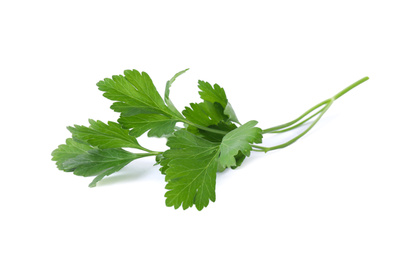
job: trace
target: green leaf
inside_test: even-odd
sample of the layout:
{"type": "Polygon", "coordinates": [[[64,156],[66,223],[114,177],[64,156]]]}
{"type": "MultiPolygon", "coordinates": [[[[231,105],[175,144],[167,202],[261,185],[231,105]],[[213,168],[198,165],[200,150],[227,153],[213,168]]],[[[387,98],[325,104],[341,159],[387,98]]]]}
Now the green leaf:
{"type": "MultiPolygon", "coordinates": [[[[220,134],[204,130],[198,129],[197,130],[198,133],[195,132],[197,135],[201,136],[207,140],[214,142],[221,142],[225,134],[220,134]]],[[[230,122],[226,122],[222,121],[216,125],[212,125],[208,127],[208,128],[216,130],[219,130],[227,133],[237,128],[238,127],[234,124],[230,122]]],[[[192,131],[193,132],[194,134],[194,131],[192,131]]]]}
{"type": "Polygon", "coordinates": [[[163,158],[160,158],[161,170],[166,176],[167,185],[166,186],[166,205],[178,208],[182,205],[183,209],[189,208],[195,205],[198,210],[201,210],[209,204],[209,201],[215,201],[216,171],[222,171],[228,167],[235,167],[241,164],[245,157],[250,155],[251,148],[250,143],[261,141],[262,137],[260,128],[255,127],[257,121],[250,121],[226,134],[220,142],[213,142],[209,141],[183,129],[177,131],[168,138],[167,146],[171,148],[163,153],[163,158]]]}
{"type": "Polygon", "coordinates": [[[80,176],[92,176],[96,175],[105,170],[116,166],[126,162],[126,164],[135,159],[134,154],[119,148],[99,149],[95,148],[86,152],[75,157],[71,158],[67,160],[63,163],[64,168],[74,171],[74,174],[80,176]]]}
{"type": "Polygon", "coordinates": [[[135,107],[129,104],[119,102],[115,102],[110,108],[116,112],[119,112],[121,115],[123,117],[141,114],[160,114],[158,110],[158,112],[152,109],[143,109],[139,107],[135,107]]]}
{"type": "Polygon", "coordinates": [[[222,88],[217,84],[216,84],[212,87],[210,83],[206,82],[200,80],[199,82],[198,80],[198,86],[201,91],[199,93],[202,100],[205,100],[214,103],[216,102],[222,105],[223,108],[225,108],[228,102],[224,89],[222,88]]]}
{"type": "Polygon", "coordinates": [[[124,72],[125,76],[120,75],[112,76],[112,79],[107,78],[97,83],[100,90],[104,92],[104,96],[109,99],[115,101],[128,105],[128,108],[139,109],[143,112],[148,111],[155,113],[159,113],[170,114],[171,112],[165,104],[147,73],[143,72],[141,75],[137,70],[127,70],[124,72]]]}
{"type": "Polygon", "coordinates": [[[149,151],[140,145],[134,136],[129,136],[129,130],[123,129],[121,125],[117,123],[110,121],[106,124],[100,121],[90,120],[89,121],[90,125],[89,127],[77,125],[74,125],[74,127],[68,127],[68,129],[72,134],[75,139],[83,140],[93,146],[97,147],[101,149],[126,147],[140,149],[140,150],[149,151]]]}
{"type": "Polygon", "coordinates": [[[120,117],[118,121],[121,124],[126,128],[131,129],[129,134],[137,138],[147,131],[149,131],[148,134],[149,137],[154,137],[152,136],[161,137],[170,134],[174,131],[175,125],[178,121],[178,120],[159,114],[140,114],[126,117],[120,117]]]}
{"type": "MultiPolygon", "coordinates": [[[[119,148],[98,149],[80,139],[67,138],[66,143],[59,146],[52,153],[52,160],[56,162],[58,169],[68,172],[74,172],[75,175],[84,176],[97,176],[89,186],[94,187],[98,181],[109,175],[118,171],[132,161],[139,158],[155,155],[156,154],[146,153],[137,154],[129,152],[119,148]]],[[[93,121],[91,125],[98,124],[98,122],[93,121]]]]}
{"type": "Polygon", "coordinates": [[[170,98],[169,99],[170,88],[172,84],[176,79],[178,77],[190,69],[186,69],[177,73],[168,81],[167,80],[165,91],[164,100],[167,105],[171,111],[172,111],[179,116],[182,117],[182,116],[173,104],[170,98]]]}
{"type": "Polygon", "coordinates": [[[201,91],[199,93],[202,100],[208,101],[212,103],[217,103],[221,104],[224,110],[224,114],[228,117],[230,121],[235,122],[240,124],[234,111],[226,96],[226,94],[223,88],[221,88],[218,84],[214,84],[213,88],[210,83],[202,81],[198,81],[198,86],[201,91]]]}
{"type": "Polygon", "coordinates": [[[52,155],[52,160],[57,162],[56,163],[57,167],[59,170],[68,171],[73,171],[69,169],[64,167],[64,162],[68,160],[77,156],[85,153],[92,148],[90,145],[74,141],[72,138],[68,138],[67,140],[66,138],[66,144],[62,144],[58,146],[58,148],[53,151],[51,155],[52,155]]]}
{"type": "Polygon", "coordinates": [[[75,175],[87,177],[88,176],[93,176],[97,175],[96,179],[92,182],[90,186],[93,187],[97,184],[95,183],[100,180],[104,177],[116,172],[120,170],[129,163],[134,160],[140,158],[151,155],[149,154],[135,154],[124,150],[119,148],[111,148],[107,149],[94,149],[90,150],[85,153],[69,159],[64,162],[63,165],[64,168],[74,172],[75,175]]]}
{"type": "Polygon", "coordinates": [[[240,150],[237,155],[234,156],[236,161],[236,165],[235,166],[231,166],[231,169],[235,169],[240,166],[241,166],[241,165],[246,157],[240,150]]]}
{"type": "Polygon", "coordinates": [[[198,210],[201,210],[209,204],[209,201],[216,201],[215,191],[217,167],[219,152],[219,145],[198,137],[191,133],[185,130],[179,130],[172,136],[168,138],[167,144],[171,149],[166,151],[163,155],[165,159],[161,160],[161,164],[165,169],[166,181],[168,182],[166,186],[166,205],[178,208],[182,205],[184,210],[195,205],[198,210]]]}
{"type": "MultiPolygon", "coordinates": [[[[174,131],[175,123],[179,121],[182,116],[171,109],[165,104],[147,73],[141,73],[136,70],[124,70],[125,76],[113,76],[112,79],[105,79],[97,83],[97,85],[101,91],[104,91],[104,96],[116,102],[110,107],[115,111],[121,113],[121,122],[125,122],[130,123],[130,120],[136,120],[140,116],[141,121],[134,122],[133,127],[138,127],[141,129],[133,129],[132,133],[137,133],[136,137],[151,129],[148,136],[161,136],[165,134],[169,134],[174,131]],[[165,130],[158,130],[162,128],[165,130]]],[[[128,129],[130,124],[124,125],[128,129]]]]}
{"type": "Polygon", "coordinates": [[[223,113],[223,109],[220,104],[216,103],[212,103],[208,101],[205,101],[201,103],[191,103],[189,107],[185,107],[182,113],[188,121],[192,122],[199,125],[204,126],[216,125],[221,121],[225,119],[225,117],[223,113]]]}
{"type": "MultiPolygon", "coordinates": [[[[233,167],[237,166],[236,157],[240,152],[246,157],[250,155],[250,151],[252,150],[251,143],[260,143],[262,140],[262,129],[255,127],[257,121],[252,120],[226,134],[223,138],[220,147],[220,151],[219,162],[222,167],[233,167]]],[[[244,160],[240,158],[239,160],[244,160]]]]}
{"type": "Polygon", "coordinates": [[[228,102],[224,110],[224,114],[228,117],[230,121],[235,122],[239,124],[240,124],[240,123],[236,115],[236,114],[233,109],[231,104],[228,102]]]}

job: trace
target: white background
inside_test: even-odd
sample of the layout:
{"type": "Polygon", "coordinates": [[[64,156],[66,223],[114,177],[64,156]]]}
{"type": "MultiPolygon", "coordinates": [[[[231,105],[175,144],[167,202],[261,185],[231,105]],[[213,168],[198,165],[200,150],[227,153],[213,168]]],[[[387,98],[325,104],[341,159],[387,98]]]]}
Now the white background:
{"type": "MultiPolygon", "coordinates": [[[[407,214],[406,119],[407,19],[405,1],[133,1],[3,1],[0,5],[1,146],[0,217],[0,259],[163,259],[272,259],[407,259],[407,214]],[[257,119],[260,127],[267,128],[293,119],[315,104],[331,96],[360,78],[368,75],[371,79],[339,99],[307,136],[288,148],[265,154],[253,154],[240,169],[219,174],[217,180],[217,200],[199,213],[196,209],[178,210],[164,206],[165,181],[151,157],[134,162],[119,173],[104,180],[94,189],[87,188],[90,179],[58,171],[51,159],[51,152],[69,136],[66,125],[87,124],[88,119],[115,120],[118,115],[109,110],[110,101],[102,97],[95,84],[102,79],[132,68],[148,72],[161,94],[164,90],[165,81],[184,68],[191,69],[174,83],[171,94],[174,103],[181,109],[190,102],[198,102],[197,79],[220,84],[225,90],[241,122],[257,119]]],[[[279,143],[289,136],[264,138],[266,144],[279,143]]],[[[153,140],[151,146],[164,148],[165,140],[153,140]]],[[[140,142],[148,147],[151,143],[142,138],[140,142]]]]}

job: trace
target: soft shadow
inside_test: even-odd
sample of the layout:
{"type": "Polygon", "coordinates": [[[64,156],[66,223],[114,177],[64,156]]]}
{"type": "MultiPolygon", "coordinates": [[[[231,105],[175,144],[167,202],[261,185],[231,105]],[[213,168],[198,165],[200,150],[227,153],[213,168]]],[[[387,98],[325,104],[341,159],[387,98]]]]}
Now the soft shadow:
{"type": "Polygon", "coordinates": [[[150,174],[158,174],[158,168],[153,166],[154,162],[148,161],[136,160],[123,168],[119,171],[111,175],[106,177],[97,183],[97,186],[106,186],[113,185],[118,183],[136,181],[145,178],[150,174]]]}

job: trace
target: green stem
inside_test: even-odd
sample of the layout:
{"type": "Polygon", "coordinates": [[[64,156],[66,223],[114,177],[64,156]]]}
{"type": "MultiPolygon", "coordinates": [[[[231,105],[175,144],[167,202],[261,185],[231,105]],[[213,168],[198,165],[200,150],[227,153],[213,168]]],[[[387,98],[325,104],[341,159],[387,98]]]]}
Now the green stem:
{"type": "Polygon", "coordinates": [[[151,154],[149,155],[154,156],[164,153],[164,152],[157,151],[153,151],[149,153],[151,154]]]}
{"type": "MultiPolygon", "coordinates": [[[[352,84],[335,95],[331,98],[323,101],[314,106],[309,109],[299,117],[296,119],[284,124],[269,128],[263,130],[263,134],[268,133],[272,133],[278,130],[291,126],[296,123],[318,108],[330,102],[331,99],[336,100],[349,91],[369,79],[368,77],[365,77],[361,79],[352,84]]],[[[301,125],[300,123],[297,127],[301,125]]],[[[295,128],[290,128],[293,129],[295,128]]]]}
{"type": "Polygon", "coordinates": [[[326,104],[327,102],[327,100],[321,102],[309,109],[296,119],[293,120],[287,123],[269,128],[263,130],[263,134],[268,133],[273,133],[274,131],[282,129],[290,126],[296,123],[318,108],[326,104]]]}
{"type": "Polygon", "coordinates": [[[200,129],[203,130],[214,133],[219,134],[220,134],[224,135],[228,133],[228,132],[220,130],[214,129],[207,127],[199,125],[184,119],[182,119],[182,123],[183,122],[190,125],[200,129]]]}
{"type": "Polygon", "coordinates": [[[349,91],[357,86],[361,84],[369,79],[369,77],[365,77],[361,79],[352,84],[332,97],[332,99],[336,100],[349,91]]]}
{"type": "Polygon", "coordinates": [[[139,146],[138,148],[135,148],[149,153],[155,152],[151,150],[143,147],[140,148],[139,146]]]}
{"type": "Polygon", "coordinates": [[[302,137],[313,128],[323,115],[328,109],[332,104],[334,102],[333,98],[321,111],[319,114],[319,115],[315,121],[304,131],[303,132],[292,139],[282,144],[276,146],[270,147],[265,147],[254,145],[252,146],[255,148],[259,149],[263,152],[267,152],[273,150],[284,148],[292,144],[302,137]]]}
{"type": "Polygon", "coordinates": [[[298,118],[292,121],[285,124],[263,130],[263,133],[279,133],[291,130],[300,126],[304,123],[309,120],[313,117],[319,114],[316,120],[303,132],[297,136],[290,140],[282,144],[276,146],[270,147],[266,147],[255,145],[251,146],[256,149],[253,151],[260,151],[267,152],[273,150],[280,149],[288,146],[292,144],[302,137],[314,127],[315,125],[325,113],[334,102],[336,100],[352,89],[369,79],[368,77],[365,77],[352,84],[335,95],[331,98],[321,102],[308,110],[298,118]],[[300,123],[292,127],[288,128],[287,127],[291,126],[318,108],[326,104],[326,106],[316,113],[307,119],[300,123]]]}
{"type": "Polygon", "coordinates": [[[281,130],[277,130],[270,132],[267,133],[281,133],[289,131],[299,127],[313,118],[319,114],[324,109],[319,110],[319,111],[315,113],[311,116],[306,119],[295,125],[281,130]]]}
{"type": "Polygon", "coordinates": [[[137,157],[135,158],[147,157],[152,156],[156,156],[163,153],[164,152],[154,151],[150,151],[152,152],[144,153],[132,153],[137,157]]]}

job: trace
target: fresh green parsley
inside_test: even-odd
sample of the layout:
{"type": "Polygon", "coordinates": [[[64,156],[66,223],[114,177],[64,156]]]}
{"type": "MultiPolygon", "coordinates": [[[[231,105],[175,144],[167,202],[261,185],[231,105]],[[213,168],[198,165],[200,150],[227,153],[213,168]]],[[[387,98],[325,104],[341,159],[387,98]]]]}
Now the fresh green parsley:
{"type": "Polygon", "coordinates": [[[296,119],[284,124],[265,129],[258,128],[255,120],[240,123],[223,89],[217,84],[212,85],[204,81],[198,81],[199,94],[202,101],[198,103],[191,103],[181,112],[175,107],[170,98],[170,89],[176,78],[185,73],[188,69],[177,73],[167,82],[163,98],[157,90],[148,74],[134,70],[126,70],[123,75],[112,76],[97,83],[104,96],[114,102],[110,108],[121,114],[116,122],[106,122],[89,120],[89,126],[74,125],[67,128],[73,135],[52,152],[52,159],[60,170],[73,173],[79,176],[95,176],[89,186],[93,187],[105,177],[117,172],[134,160],[152,155],[161,167],[160,172],[165,175],[166,185],[166,206],[185,209],[195,206],[199,210],[207,207],[210,201],[215,202],[216,174],[228,168],[234,169],[240,166],[246,157],[249,157],[251,152],[265,152],[286,147],[304,136],[320,119],[334,102],[338,98],[357,86],[366,81],[368,77],[363,78],[349,86],[334,96],[319,103],[308,110],[296,119]],[[270,147],[260,146],[264,134],[287,132],[303,125],[314,119],[303,132],[285,143],[270,147]],[[154,151],[140,145],[137,138],[146,133],[150,137],[166,138],[168,149],[164,151],[154,151]],[[123,148],[133,148],[140,152],[134,153],[123,148]]]}

